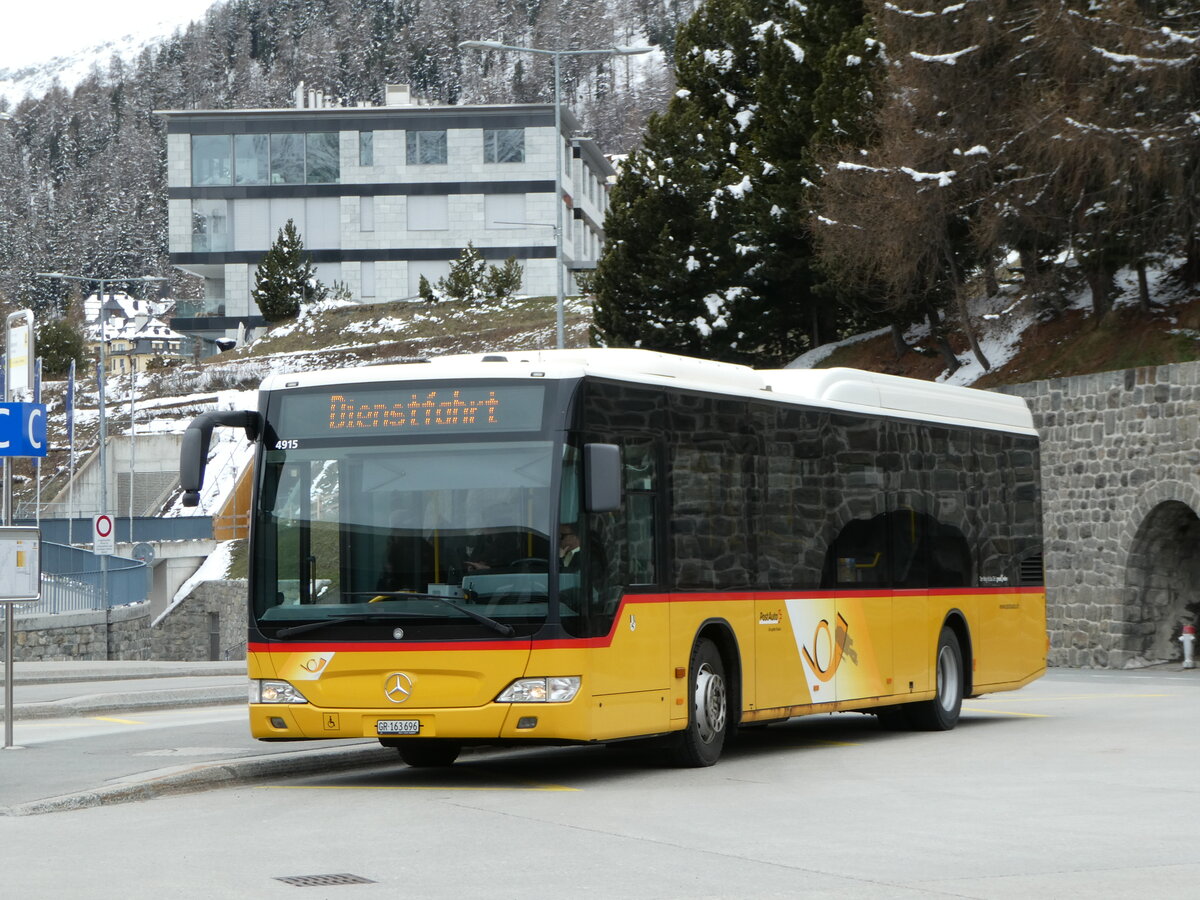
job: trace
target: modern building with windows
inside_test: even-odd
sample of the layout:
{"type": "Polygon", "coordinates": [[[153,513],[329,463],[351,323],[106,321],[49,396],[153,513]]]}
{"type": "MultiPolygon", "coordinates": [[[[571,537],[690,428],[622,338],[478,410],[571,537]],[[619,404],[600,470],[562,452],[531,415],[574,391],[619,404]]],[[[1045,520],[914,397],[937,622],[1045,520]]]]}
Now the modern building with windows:
{"type": "Polygon", "coordinates": [[[562,134],[554,135],[554,105],[434,106],[413,103],[406,86],[389,86],[384,106],[326,107],[315,92],[296,91],[296,108],[261,110],[187,110],[159,112],[167,122],[170,253],[173,264],[204,278],[205,298],[193,311],[178,310],[176,328],[215,336],[262,323],[251,295],[257,265],[286,222],[293,220],[324,284],[342,283],[355,298],[370,302],[415,298],[422,275],[434,283],[471,242],[491,265],[515,255],[524,267],[524,294],[549,295],[556,293],[555,191],[556,139],[562,143],[563,262],[568,293],[574,292],[573,272],[593,268],[603,245],[608,181],[615,171],[592,140],[578,136],[578,123],[568,109],[562,109],[562,134]]]}

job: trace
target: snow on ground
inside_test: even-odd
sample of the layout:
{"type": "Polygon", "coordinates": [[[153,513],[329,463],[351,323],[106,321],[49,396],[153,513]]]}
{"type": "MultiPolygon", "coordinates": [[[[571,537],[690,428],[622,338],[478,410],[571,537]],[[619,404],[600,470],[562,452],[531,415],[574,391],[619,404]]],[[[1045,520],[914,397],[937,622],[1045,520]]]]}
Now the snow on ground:
{"type": "Polygon", "coordinates": [[[195,587],[203,582],[225,580],[228,576],[235,541],[218,542],[214,550],[194,573],[179,588],[165,610],[152,622],[152,627],[156,626],[168,616],[180,604],[184,601],[195,587]]]}
{"type": "MultiPolygon", "coordinates": [[[[207,463],[199,503],[195,508],[182,506],[182,494],[161,515],[182,517],[191,516],[214,515],[220,512],[230,497],[242,472],[252,462],[255,445],[246,439],[244,431],[239,428],[215,428],[212,433],[207,463]]],[[[212,408],[220,410],[241,410],[257,408],[257,391],[228,390],[217,393],[218,401],[212,408]]],[[[188,416],[181,419],[156,419],[153,431],[157,433],[179,433],[185,430],[195,416],[188,416]]]]}
{"type": "Polygon", "coordinates": [[[790,363],[785,367],[791,369],[803,369],[812,368],[818,365],[839,349],[848,346],[878,337],[888,333],[889,328],[884,328],[849,337],[840,341],[823,344],[806,352],[790,363]]]}

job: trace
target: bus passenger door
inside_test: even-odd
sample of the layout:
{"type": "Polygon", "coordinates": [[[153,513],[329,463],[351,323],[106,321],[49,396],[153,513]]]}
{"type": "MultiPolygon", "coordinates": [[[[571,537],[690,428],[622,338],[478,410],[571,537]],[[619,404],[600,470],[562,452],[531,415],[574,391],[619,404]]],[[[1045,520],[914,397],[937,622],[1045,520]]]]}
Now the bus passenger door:
{"type": "Polygon", "coordinates": [[[885,512],[866,518],[858,518],[847,523],[833,546],[833,618],[829,621],[828,636],[831,656],[829,666],[835,674],[835,695],[838,702],[890,695],[892,691],[893,649],[892,645],[893,599],[889,575],[888,528],[890,518],[885,512]]]}
{"type": "MultiPolygon", "coordinates": [[[[655,589],[659,582],[657,503],[661,465],[656,441],[622,436],[623,506],[616,512],[576,514],[577,503],[564,503],[559,516],[565,526],[578,517],[580,549],[572,565],[559,568],[565,603],[585,603],[595,640],[589,669],[588,690],[592,697],[594,736],[601,739],[667,731],[670,713],[667,693],[671,685],[669,672],[670,606],[655,589]]],[[[564,497],[578,496],[578,492],[564,487],[564,497]]],[[[573,477],[578,468],[568,465],[568,478],[573,477]]]]}
{"type": "Polygon", "coordinates": [[[832,645],[830,665],[835,674],[835,695],[838,702],[890,695],[893,691],[893,624],[889,500],[890,479],[896,466],[894,438],[888,426],[879,420],[831,415],[826,447],[833,464],[832,496],[838,498],[836,530],[827,552],[822,580],[834,592],[834,619],[828,623],[832,645]]]}

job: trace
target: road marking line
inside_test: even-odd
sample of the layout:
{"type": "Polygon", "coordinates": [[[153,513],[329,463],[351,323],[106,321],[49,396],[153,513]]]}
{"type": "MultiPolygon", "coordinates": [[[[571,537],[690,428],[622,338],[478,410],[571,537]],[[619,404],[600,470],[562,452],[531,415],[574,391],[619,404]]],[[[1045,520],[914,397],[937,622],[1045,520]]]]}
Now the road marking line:
{"type": "Polygon", "coordinates": [[[112,717],[104,717],[94,716],[96,717],[88,717],[95,721],[109,722],[113,723],[135,725],[141,725],[148,724],[143,721],[132,720],[112,717]]]}
{"type": "Polygon", "coordinates": [[[989,708],[963,706],[962,711],[968,712],[999,715],[1003,715],[1019,717],[1027,717],[1047,718],[1052,717],[1046,714],[1041,714],[1011,711],[989,708]]]}
{"type": "Polygon", "coordinates": [[[530,786],[520,787],[471,787],[465,786],[435,785],[398,785],[390,786],[378,785],[356,786],[324,785],[264,785],[257,788],[267,790],[360,790],[383,791],[389,790],[410,791],[449,791],[468,792],[472,791],[491,792],[578,792],[582,789],[559,785],[539,785],[533,782],[530,786]]]}
{"type": "MultiPolygon", "coordinates": [[[[1157,693],[1119,693],[1117,694],[1101,694],[1071,695],[1047,697],[1016,697],[1012,698],[1006,697],[1002,700],[1005,704],[1014,703],[1030,703],[1083,700],[1134,699],[1156,699],[1169,698],[1176,695],[1157,693]]],[[[988,702],[989,698],[976,702],[988,702]]]]}

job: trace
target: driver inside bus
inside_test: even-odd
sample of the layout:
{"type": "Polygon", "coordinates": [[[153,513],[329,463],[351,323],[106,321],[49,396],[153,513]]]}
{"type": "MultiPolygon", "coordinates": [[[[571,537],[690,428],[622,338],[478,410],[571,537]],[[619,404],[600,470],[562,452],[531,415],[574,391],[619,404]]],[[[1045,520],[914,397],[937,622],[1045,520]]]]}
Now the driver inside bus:
{"type": "Polygon", "coordinates": [[[523,547],[520,536],[514,527],[495,524],[504,521],[508,513],[505,507],[494,507],[487,512],[485,521],[491,523],[482,528],[470,547],[464,565],[466,572],[478,572],[509,567],[516,561],[529,555],[523,547]]]}

